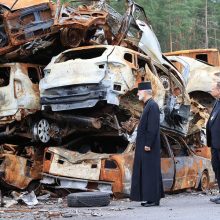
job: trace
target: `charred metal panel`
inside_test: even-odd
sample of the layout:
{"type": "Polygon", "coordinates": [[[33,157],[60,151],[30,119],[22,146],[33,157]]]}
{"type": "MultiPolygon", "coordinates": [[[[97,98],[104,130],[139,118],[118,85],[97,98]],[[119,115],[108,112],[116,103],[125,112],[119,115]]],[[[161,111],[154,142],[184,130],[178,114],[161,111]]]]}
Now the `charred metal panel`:
{"type": "Polygon", "coordinates": [[[17,1],[11,0],[1,0],[0,3],[0,5],[2,5],[6,7],[7,9],[12,10],[17,10],[29,7],[36,5],[38,5],[44,3],[48,3],[51,1],[47,0],[20,0],[16,2],[17,1]]]}
{"type": "Polygon", "coordinates": [[[108,14],[106,11],[102,10],[99,8],[89,6],[85,4],[81,5],[77,7],[71,7],[67,5],[62,6],[59,12],[59,15],[55,18],[54,23],[54,28],[60,29],[58,28],[62,27],[64,28],[61,32],[61,42],[64,46],[75,47],[79,46],[82,42],[88,41],[89,43],[90,38],[96,33],[96,29],[101,28],[106,24],[106,19],[108,14]]]}
{"type": "Polygon", "coordinates": [[[163,186],[165,191],[167,192],[171,191],[173,184],[175,180],[175,167],[173,158],[161,158],[161,168],[162,172],[163,186]]]}
{"type": "Polygon", "coordinates": [[[101,169],[101,161],[102,155],[98,155],[94,153],[81,154],[73,151],[56,148],[49,148],[46,153],[45,159],[44,163],[45,163],[43,170],[43,172],[47,172],[50,174],[60,176],[66,176],[74,178],[79,178],[93,180],[99,180],[100,173],[101,169]],[[51,154],[50,156],[48,155],[51,154]]]}
{"type": "Polygon", "coordinates": [[[196,163],[195,162],[193,157],[189,156],[190,157],[175,157],[176,170],[175,177],[175,182],[172,190],[182,189],[189,188],[194,188],[196,184],[196,180],[198,173],[198,167],[196,163]]]}
{"type": "MultiPolygon", "coordinates": [[[[34,180],[38,180],[41,179],[42,165],[43,154],[41,152],[37,151],[35,152],[30,149],[29,151],[27,148],[27,155],[23,156],[18,156],[14,154],[16,152],[10,152],[6,149],[10,146],[6,146],[4,152],[0,154],[0,182],[1,182],[8,187],[15,187],[19,189],[23,189],[27,188],[30,182],[34,180]]],[[[10,151],[11,150],[15,151],[14,147],[10,147],[10,151]]]]}
{"type": "Polygon", "coordinates": [[[90,190],[88,191],[98,190],[102,192],[107,192],[112,193],[112,184],[109,182],[100,181],[96,181],[81,179],[68,178],[64,177],[49,175],[45,173],[44,172],[42,181],[40,182],[46,185],[50,185],[51,184],[56,186],[53,186],[57,189],[70,189],[83,190],[85,191],[90,190]]]}
{"type": "MultiPolygon", "coordinates": [[[[118,177],[117,171],[114,171],[114,169],[108,169],[108,167],[102,170],[105,175],[106,179],[105,179],[106,181],[109,177],[107,175],[108,172],[112,173],[112,177],[116,180],[113,182],[113,191],[116,196],[120,197],[122,194],[128,196],[130,195],[131,181],[133,166],[134,153],[132,149],[129,152],[129,150],[125,153],[123,153],[119,155],[111,155],[110,159],[116,163],[118,164],[118,169],[120,169],[121,174],[120,179],[121,177],[121,184],[118,180],[117,175],[118,177]],[[123,190],[119,191],[120,187],[123,190]]],[[[110,178],[109,181],[111,181],[110,178]]]]}
{"type": "Polygon", "coordinates": [[[50,29],[53,24],[53,18],[51,14],[51,10],[48,4],[41,4],[43,5],[39,5],[20,10],[21,11],[16,11],[12,13],[8,12],[5,12],[4,16],[5,22],[5,27],[7,31],[7,33],[11,43],[11,45],[16,46],[32,40],[39,37],[43,37],[46,34],[50,33],[52,29],[50,29]]]}
{"type": "Polygon", "coordinates": [[[109,182],[113,182],[112,189],[113,192],[115,193],[119,193],[123,191],[122,180],[122,176],[123,170],[120,169],[117,162],[110,157],[109,159],[105,160],[102,161],[102,164],[100,176],[100,180],[109,182]]]}

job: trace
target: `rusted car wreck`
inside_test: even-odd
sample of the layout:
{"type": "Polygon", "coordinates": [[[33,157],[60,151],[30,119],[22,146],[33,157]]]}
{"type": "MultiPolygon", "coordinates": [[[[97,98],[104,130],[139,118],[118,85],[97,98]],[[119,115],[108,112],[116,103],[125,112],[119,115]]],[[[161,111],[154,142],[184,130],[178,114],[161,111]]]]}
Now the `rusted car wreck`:
{"type": "MultiPolygon", "coordinates": [[[[116,137],[106,137],[104,142],[101,137],[87,137],[87,139],[81,139],[73,145],[69,146],[71,150],[55,147],[49,147],[45,152],[43,170],[43,178],[41,182],[51,187],[82,190],[97,190],[110,192],[119,197],[123,195],[129,195],[130,191],[131,177],[133,164],[134,150],[134,143],[126,144],[123,145],[123,138],[120,143],[116,137]]],[[[215,181],[214,174],[212,170],[210,160],[196,155],[187,145],[182,137],[177,136],[171,132],[161,132],[161,139],[162,146],[161,151],[161,163],[164,187],[165,191],[174,191],[188,188],[192,188],[206,190],[215,181]]]]}
{"type": "Polygon", "coordinates": [[[37,121],[36,115],[33,115],[40,111],[41,107],[40,103],[39,86],[38,87],[39,82],[42,77],[41,66],[35,64],[19,63],[6,63],[4,64],[0,64],[0,143],[2,138],[7,138],[14,135],[26,137],[31,139],[33,135],[32,128],[37,121]]]}
{"type": "Polygon", "coordinates": [[[218,66],[212,66],[205,62],[188,57],[184,56],[168,56],[168,59],[176,65],[176,66],[181,73],[183,77],[186,84],[186,90],[190,97],[196,100],[201,104],[208,108],[210,113],[210,108],[212,107],[214,100],[210,93],[211,92],[211,88],[214,82],[218,82],[220,78],[220,67],[218,66]]]}
{"type": "MultiPolygon", "coordinates": [[[[17,1],[3,0],[0,3],[1,12],[0,15],[0,37],[1,41],[0,46],[0,55],[2,55],[0,61],[4,63],[4,60],[29,60],[29,56],[35,54],[32,58],[37,57],[44,61],[45,57],[48,61],[48,58],[37,52],[49,47],[53,51],[54,46],[59,47],[60,42],[63,47],[77,47],[82,42],[87,41],[87,44],[94,35],[97,29],[103,27],[106,23],[108,13],[101,8],[97,7],[82,5],[78,7],[72,7],[70,3],[61,5],[59,0],[56,4],[51,1],[47,0],[27,1],[21,0],[17,1]]],[[[46,54],[50,57],[53,54],[46,54]]]]}
{"type": "Polygon", "coordinates": [[[34,190],[36,186],[39,186],[39,181],[42,177],[41,174],[42,170],[43,150],[42,148],[35,149],[31,146],[18,146],[6,144],[0,145],[0,183],[1,189],[4,188],[10,190],[10,189],[21,190],[34,190]]]}

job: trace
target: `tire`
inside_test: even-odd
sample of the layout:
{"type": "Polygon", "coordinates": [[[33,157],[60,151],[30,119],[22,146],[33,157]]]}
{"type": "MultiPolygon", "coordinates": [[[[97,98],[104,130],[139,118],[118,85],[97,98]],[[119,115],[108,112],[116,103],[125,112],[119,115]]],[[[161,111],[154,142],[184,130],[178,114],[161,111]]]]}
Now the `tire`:
{"type": "Polygon", "coordinates": [[[67,196],[67,201],[68,207],[95,207],[106,206],[110,204],[110,195],[109,193],[101,192],[81,192],[79,193],[72,193],[67,196]]]}
{"type": "Polygon", "coordinates": [[[81,31],[77,29],[71,28],[73,29],[69,28],[64,28],[61,32],[60,37],[61,43],[63,47],[68,47],[75,48],[79,46],[82,40],[83,36],[82,31],[81,31]]]}
{"type": "Polygon", "coordinates": [[[209,175],[207,171],[203,171],[200,181],[199,188],[198,189],[202,191],[207,191],[205,190],[209,189],[210,180],[209,175]]]}

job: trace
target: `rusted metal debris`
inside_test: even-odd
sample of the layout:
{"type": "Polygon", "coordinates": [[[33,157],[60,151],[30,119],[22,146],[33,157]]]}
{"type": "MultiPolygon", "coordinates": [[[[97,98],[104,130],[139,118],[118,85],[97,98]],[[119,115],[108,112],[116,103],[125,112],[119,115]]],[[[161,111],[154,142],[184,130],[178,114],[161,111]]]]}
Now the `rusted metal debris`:
{"type": "Polygon", "coordinates": [[[12,1],[7,2],[3,1],[0,1],[0,8],[2,4],[2,13],[0,14],[1,20],[1,29],[0,36],[1,40],[0,45],[0,55],[6,55],[0,59],[3,63],[5,59],[16,60],[20,60],[19,56],[25,59],[32,54],[36,53],[37,51],[48,47],[54,44],[55,40],[59,40],[64,47],[77,47],[80,43],[89,42],[96,32],[97,29],[103,29],[107,30],[109,28],[103,28],[106,24],[106,20],[108,13],[100,7],[99,8],[92,6],[81,5],[75,8],[70,6],[70,4],[65,4],[61,6],[50,1],[46,0],[42,1],[25,1],[22,8],[22,1],[18,1],[12,9],[12,1]]]}
{"type": "Polygon", "coordinates": [[[110,6],[107,1],[73,1],[67,4],[55,3],[47,0],[27,1],[9,1],[1,0],[0,5],[0,149],[0,181],[6,187],[21,190],[27,189],[41,179],[43,184],[49,187],[85,190],[98,190],[111,192],[118,197],[129,194],[137,127],[143,107],[136,97],[138,83],[149,79],[153,85],[153,96],[160,108],[161,114],[162,169],[165,191],[175,191],[180,189],[193,188],[206,189],[215,181],[210,160],[210,151],[206,146],[205,127],[213,99],[209,93],[210,85],[219,78],[219,67],[210,67],[191,58],[173,56],[168,59],[162,54],[159,43],[141,6],[130,0],[126,1],[125,15],[121,15],[110,6]],[[202,78],[206,78],[206,88],[202,82],[202,78]]]}
{"type": "Polygon", "coordinates": [[[43,154],[43,148],[35,149],[31,146],[27,146],[22,149],[21,147],[12,145],[4,144],[6,145],[1,145],[0,151],[0,179],[1,187],[9,188],[13,188],[19,190],[26,189],[37,181],[41,179],[42,166],[43,154]]]}

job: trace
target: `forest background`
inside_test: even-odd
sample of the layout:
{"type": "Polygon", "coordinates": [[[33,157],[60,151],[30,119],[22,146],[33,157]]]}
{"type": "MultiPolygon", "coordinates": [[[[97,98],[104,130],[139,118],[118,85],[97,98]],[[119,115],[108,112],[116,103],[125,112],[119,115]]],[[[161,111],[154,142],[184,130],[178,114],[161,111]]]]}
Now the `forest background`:
{"type": "MultiPolygon", "coordinates": [[[[147,16],[160,43],[162,51],[166,52],[186,49],[209,48],[218,48],[220,51],[220,0],[135,0],[135,2],[144,7],[147,16]]],[[[113,7],[119,12],[123,13],[124,3],[125,5],[125,0],[108,0],[109,4],[113,7]]],[[[70,0],[62,0],[62,2],[67,2],[70,0]]]]}

